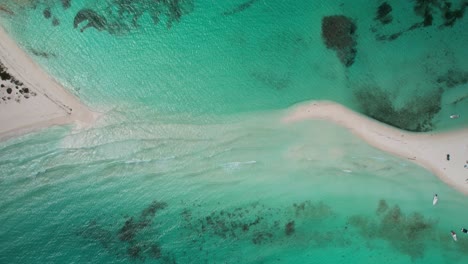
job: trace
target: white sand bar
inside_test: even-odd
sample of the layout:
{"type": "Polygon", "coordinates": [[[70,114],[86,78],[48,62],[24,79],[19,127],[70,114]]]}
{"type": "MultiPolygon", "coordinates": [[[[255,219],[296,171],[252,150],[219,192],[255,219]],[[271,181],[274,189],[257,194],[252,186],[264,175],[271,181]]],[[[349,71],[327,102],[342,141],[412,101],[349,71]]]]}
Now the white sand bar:
{"type": "Polygon", "coordinates": [[[53,125],[71,124],[75,124],[79,127],[85,127],[91,124],[98,117],[97,113],[91,111],[60,85],[34,62],[8,35],[6,31],[0,25],[0,61],[7,70],[9,74],[22,83],[24,84],[18,89],[15,84],[10,81],[0,81],[4,87],[0,89],[0,140],[23,134],[53,125]],[[21,87],[27,87],[29,93],[23,93],[21,87]],[[11,87],[11,91],[6,89],[11,87]]]}
{"type": "Polygon", "coordinates": [[[443,181],[468,196],[468,168],[463,167],[468,163],[468,129],[462,129],[457,131],[442,133],[412,133],[400,130],[385,124],[376,121],[336,103],[325,101],[319,101],[317,102],[311,102],[299,105],[292,109],[283,120],[287,123],[300,121],[309,119],[328,120],[346,128],[356,135],[360,137],[371,145],[385,151],[409,160],[431,171],[443,181]],[[450,160],[447,160],[447,154],[450,154],[450,160]]]}

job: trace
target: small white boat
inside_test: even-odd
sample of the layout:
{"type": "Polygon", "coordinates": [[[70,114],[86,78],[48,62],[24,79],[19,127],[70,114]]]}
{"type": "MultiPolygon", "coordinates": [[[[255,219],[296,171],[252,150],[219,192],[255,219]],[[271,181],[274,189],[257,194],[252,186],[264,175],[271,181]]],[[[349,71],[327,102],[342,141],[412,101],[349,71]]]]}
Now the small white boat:
{"type": "Polygon", "coordinates": [[[433,205],[436,205],[438,202],[438,196],[436,193],[433,198],[433,205]]]}
{"type": "Polygon", "coordinates": [[[451,234],[454,241],[457,241],[457,237],[455,232],[453,231],[451,231],[451,234]]]}
{"type": "Polygon", "coordinates": [[[457,115],[451,115],[450,117],[451,119],[455,119],[459,118],[459,117],[458,113],[457,115]]]}

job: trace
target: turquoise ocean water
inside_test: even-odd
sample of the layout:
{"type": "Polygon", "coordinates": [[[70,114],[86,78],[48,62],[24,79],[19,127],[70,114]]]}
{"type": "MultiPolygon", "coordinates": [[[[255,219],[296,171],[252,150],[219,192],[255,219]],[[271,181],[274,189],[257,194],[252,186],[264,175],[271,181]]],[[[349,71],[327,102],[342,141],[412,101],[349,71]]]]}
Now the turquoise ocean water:
{"type": "MultiPolygon", "coordinates": [[[[415,123],[436,131],[464,127],[468,122],[468,72],[465,30],[468,18],[457,18],[452,26],[444,26],[447,10],[437,3],[428,7],[433,15],[433,26],[414,26],[424,18],[414,13],[416,1],[390,1],[392,22],[384,25],[374,18],[381,1],[282,1],[278,0],[224,1],[205,0],[155,1],[15,1],[1,0],[15,15],[0,14],[1,23],[26,51],[53,76],[91,108],[106,114],[92,129],[77,132],[69,127],[57,127],[0,143],[0,263],[399,263],[465,263],[468,257],[468,236],[458,230],[468,226],[467,199],[441,182],[428,171],[372,148],[343,129],[322,121],[285,125],[280,122],[286,108],[296,103],[313,99],[333,100],[394,125],[415,130],[415,123]],[[335,54],[324,46],[321,35],[321,19],[330,15],[346,15],[357,24],[357,52],[354,64],[346,69],[335,54]],[[100,32],[92,27],[80,32],[86,21],[73,28],[75,16],[87,9],[87,18],[107,22],[100,32]],[[442,198],[436,207],[431,204],[434,192],[442,198]],[[458,231],[459,242],[452,241],[449,230],[458,231]],[[459,119],[447,118],[452,114],[461,114],[459,119]],[[154,24],[155,14],[159,14],[159,24],[154,24]]],[[[454,1],[451,10],[463,10],[463,1],[454,1]]]]}

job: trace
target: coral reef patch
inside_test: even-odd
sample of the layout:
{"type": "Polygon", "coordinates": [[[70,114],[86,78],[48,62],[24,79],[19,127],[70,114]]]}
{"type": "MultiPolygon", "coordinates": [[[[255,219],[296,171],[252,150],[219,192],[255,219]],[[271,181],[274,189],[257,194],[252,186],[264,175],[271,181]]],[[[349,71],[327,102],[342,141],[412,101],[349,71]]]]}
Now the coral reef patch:
{"type": "Polygon", "coordinates": [[[0,5],[0,14],[2,13],[10,15],[14,15],[15,14],[12,10],[5,6],[0,5]]]}
{"type": "Polygon", "coordinates": [[[222,15],[227,16],[233,15],[241,12],[244,11],[250,7],[256,2],[259,0],[248,0],[248,1],[241,4],[229,10],[222,13],[222,15]]]}
{"type": "Polygon", "coordinates": [[[65,8],[65,10],[71,7],[71,0],[61,0],[62,6],[64,10],[65,8]]]}
{"type": "Polygon", "coordinates": [[[79,30],[82,32],[86,29],[92,27],[98,30],[99,31],[104,30],[106,27],[107,23],[106,19],[98,14],[94,11],[90,9],[82,9],[75,16],[73,24],[74,28],[78,28],[78,27],[83,21],[87,21],[87,23],[79,30]]]}
{"type": "Polygon", "coordinates": [[[183,16],[193,11],[193,0],[140,0],[136,1],[122,0],[115,0],[106,2],[107,7],[97,10],[86,8],[82,9],[75,15],[74,24],[75,29],[82,22],[86,20],[89,22],[81,29],[82,33],[87,28],[93,27],[100,31],[106,31],[111,34],[125,34],[138,27],[138,21],[145,13],[149,15],[153,21],[154,25],[159,24],[162,16],[166,16],[166,27],[171,28],[174,23],[179,22],[183,16]]]}
{"type": "Polygon", "coordinates": [[[341,15],[335,15],[333,16],[327,16],[322,19],[322,38],[327,48],[335,51],[339,59],[344,66],[349,67],[353,64],[356,56],[357,51],[356,46],[357,45],[356,38],[356,33],[357,27],[351,18],[341,15]]]}
{"type": "Polygon", "coordinates": [[[451,69],[446,72],[446,73],[442,75],[437,78],[436,82],[444,87],[441,88],[452,88],[463,85],[468,84],[468,71],[464,71],[452,69],[451,69]]]}
{"type": "Polygon", "coordinates": [[[58,56],[54,53],[51,53],[38,50],[33,48],[29,48],[29,49],[33,55],[47,59],[51,58],[55,58],[58,56]]]}
{"type": "MultiPolygon", "coordinates": [[[[58,15],[64,12],[77,12],[73,14],[73,26],[83,32],[87,29],[93,28],[99,31],[105,31],[111,34],[125,34],[139,27],[138,22],[146,13],[155,25],[159,24],[164,17],[166,27],[171,28],[173,24],[181,22],[182,17],[192,12],[194,8],[194,0],[101,0],[85,2],[83,6],[77,11],[71,11],[73,0],[28,0],[19,4],[12,0],[7,0],[15,9],[10,9],[8,5],[0,5],[0,13],[14,14],[16,9],[35,9],[41,12],[43,18],[50,21],[52,26],[57,26],[62,25],[58,15]],[[86,23],[80,27],[80,23],[86,23]]],[[[238,6],[234,13],[243,11],[257,0],[251,0],[244,5],[238,6]]]]}
{"type": "Polygon", "coordinates": [[[391,16],[392,9],[391,5],[386,2],[385,2],[378,6],[377,13],[375,19],[379,21],[383,25],[391,23],[393,19],[392,14],[391,16]]]}
{"type": "Polygon", "coordinates": [[[84,225],[76,234],[86,240],[98,242],[108,253],[112,254],[121,259],[139,260],[143,261],[147,259],[159,260],[162,263],[175,263],[174,257],[170,254],[164,251],[159,242],[152,239],[148,239],[147,232],[153,236],[159,233],[154,227],[154,219],[159,211],[163,210],[168,206],[165,202],[153,201],[151,204],[142,210],[139,216],[134,216],[128,217],[121,227],[116,231],[108,228],[103,225],[99,224],[97,220],[93,220],[84,225]]]}
{"type": "MultiPolygon", "coordinates": [[[[253,245],[258,246],[266,246],[281,243],[304,243],[315,237],[325,236],[324,232],[331,232],[325,228],[319,232],[310,232],[309,228],[311,226],[326,222],[326,220],[335,217],[335,214],[329,206],[321,202],[304,201],[300,203],[295,203],[290,206],[280,208],[267,206],[259,203],[254,203],[239,207],[217,211],[213,211],[207,215],[199,215],[190,209],[186,209],[181,213],[184,220],[184,227],[187,231],[187,236],[193,238],[192,242],[195,248],[204,249],[207,245],[208,241],[213,241],[216,237],[220,241],[230,241],[233,243],[244,243],[249,242],[253,245]]],[[[317,241],[317,246],[325,246],[335,237],[331,235],[326,241],[317,241]]]]}
{"type": "MultiPolygon", "coordinates": [[[[330,219],[336,215],[329,206],[321,202],[316,203],[308,201],[282,207],[271,207],[257,202],[235,207],[228,207],[218,210],[208,211],[202,210],[207,207],[197,204],[187,208],[183,208],[178,215],[171,215],[178,227],[175,231],[177,240],[186,243],[183,247],[184,252],[178,252],[177,257],[183,259],[176,259],[176,254],[167,249],[164,245],[164,241],[159,239],[161,235],[162,218],[158,218],[158,213],[169,208],[165,202],[154,201],[135,216],[126,216],[124,223],[119,219],[112,225],[101,223],[95,219],[86,223],[76,234],[90,243],[97,243],[110,254],[120,259],[156,261],[160,263],[170,263],[181,262],[185,259],[190,259],[190,254],[196,253],[198,257],[205,256],[207,261],[212,260],[214,252],[210,248],[214,245],[221,245],[227,243],[231,246],[250,244],[257,247],[268,246],[280,243],[306,243],[311,239],[316,246],[325,247],[336,242],[331,228],[321,228],[320,232],[316,231],[310,232],[310,227],[314,225],[326,224],[326,220],[330,219]],[[324,237],[328,239],[319,240],[324,237]]],[[[339,241],[348,241],[342,237],[339,241]]]]}
{"type": "Polygon", "coordinates": [[[424,218],[421,214],[417,213],[405,214],[401,210],[397,205],[393,206],[389,206],[385,200],[381,200],[376,211],[377,217],[374,219],[362,216],[351,216],[348,220],[349,225],[357,229],[361,236],[370,239],[382,239],[387,241],[394,248],[404,254],[409,256],[413,259],[423,258],[425,250],[425,241],[435,234],[436,221],[424,218]]]}
{"type": "Polygon", "coordinates": [[[249,74],[253,79],[266,86],[272,88],[276,90],[280,90],[285,89],[290,86],[291,81],[289,77],[290,76],[278,76],[271,72],[253,72],[249,74]]]}
{"type": "Polygon", "coordinates": [[[404,130],[418,132],[424,132],[433,130],[435,126],[431,119],[441,110],[441,106],[443,89],[438,89],[430,93],[421,96],[416,95],[409,100],[401,107],[395,107],[392,102],[393,102],[391,95],[378,87],[368,87],[364,88],[355,89],[354,94],[359,103],[364,114],[377,120],[404,130]]]}
{"type": "Polygon", "coordinates": [[[382,26],[384,26],[392,21],[391,13],[392,8],[386,1],[377,7],[377,14],[376,18],[380,23],[380,25],[372,26],[371,31],[375,33],[376,39],[380,41],[392,41],[397,39],[404,34],[411,31],[426,27],[436,26],[440,29],[442,29],[453,26],[464,17],[464,14],[468,5],[468,1],[461,1],[456,4],[446,0],[414,0],[413,3],[412,13],[406,14],[408,16],[414,16],[421,19],[421,20],[393,33],[387,34],[382,33],[382,26]]]}
{"type": "MultiPolygon", "coordinates": [[[[199,263],[213,263],[226,258],[226,253],[247,246],[261,250],[265,248],[292,246],[320,248],[333,247],[342,247],[349,248],[354,246],[354,239],[369,241],[378,240],[386,241],[389,246],[414,259],[424,258],[426,250],[433,239],[443,234],[437,229],[437,222],[417,212],[405,213],[396,205],[390,205],[384,200],[380,200],[374,213],[369,215],[353,215],[342,218],[337,216],[330,206],[322,202],[313,202],[308,200],[298,203],[272,207],[259,202],[225,207],[220,203],[216,206],[182,202],[180,209],[169,208],[165,202],[154,201],[139,213],[132,216],[126,216],[123,224],[120,218],[113,224],[106,224],[93,220],[85,224],[76,234],[89,243],[95,243],[120,260],[145,261],[153,263],[185,263],[193,261],[194,255],[199,263]],[[217,248],[228,249],[219,251],[217,248]],[[174,243],[178,244],[175,248],[174,243]]],[[[467,244],[458,243],[462,251],[467,244]]],[[[371,242],[367,247],[372,250],[371,242]]]]}

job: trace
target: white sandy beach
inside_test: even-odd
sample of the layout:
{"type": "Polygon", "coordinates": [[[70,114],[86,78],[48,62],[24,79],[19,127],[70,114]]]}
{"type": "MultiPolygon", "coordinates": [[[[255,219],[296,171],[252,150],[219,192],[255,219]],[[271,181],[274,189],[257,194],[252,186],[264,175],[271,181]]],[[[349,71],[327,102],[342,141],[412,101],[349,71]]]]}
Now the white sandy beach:
{"type": "Polygon", "coordinates": [[[5,87],[1,88],[0,109],[0,140],[19,135],[54,125],[74,124],[78,127],[85,127],[91,124],[99,116],[82,104],[71,94],[67,91],[43,70],[10,38],[5,30],[0,26],[0,62],[8,69],[8,73],[24,84],[23,87],[28,87],[28,95],[26,96],[7,81],[1,81],[5,87]],[[6,92],[7,86],[11,86],[13,90],[10,94],[6,92]]]}
{"type": "Polygon", "coordinates": [[[292,109],[283,120],[286,123],[302,121],[307,119],[326,120],[333,122],[350,130],[351,132],[360,137],[371,145],[382,150],[409,160],[431,171],[443,181],[454,188],[467,195],[468,195],[468,168],[463,167],[468,164],[468,129],[464,129],[452,132],[440,133],[412,133],[400,130],[374,120],[353,111],[339,104],[326,101],[320,101],[318,102],[311,102],[299,105],[292,109]],[[447,154],[450,154],[450,160],[447,160],[447,154]]]}

